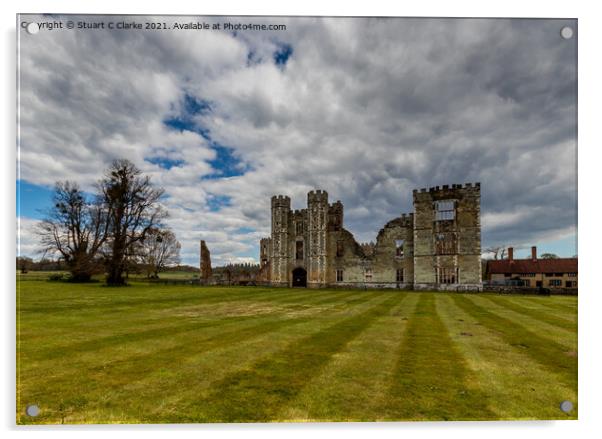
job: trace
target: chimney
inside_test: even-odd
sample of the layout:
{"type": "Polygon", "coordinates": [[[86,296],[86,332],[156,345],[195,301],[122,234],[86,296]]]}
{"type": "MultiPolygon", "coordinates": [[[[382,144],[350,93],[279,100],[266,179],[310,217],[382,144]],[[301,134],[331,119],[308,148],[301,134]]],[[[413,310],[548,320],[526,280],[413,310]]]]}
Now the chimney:
{"type": "Polygon", "coordinates": [[[513,247],[508,247],[507,252],[508,256],[508,260],[512,261],[513,259],[513,247]]]}
{"type": "Polygon", "coordinates": [[[537,260],[537,248],[536,246],[532,246],[531,249],[531,254],[532,260],[537,260]]]}

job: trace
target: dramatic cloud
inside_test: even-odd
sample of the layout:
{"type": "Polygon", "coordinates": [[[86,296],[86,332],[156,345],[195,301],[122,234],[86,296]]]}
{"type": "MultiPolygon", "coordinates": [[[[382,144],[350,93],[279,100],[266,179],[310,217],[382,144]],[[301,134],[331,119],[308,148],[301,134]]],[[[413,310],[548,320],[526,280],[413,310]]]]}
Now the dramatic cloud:
{"type": "MultiPolygon", "coordinates": [[[[56,180],[73,179],[90,189],[113,158],[128,157],[166,189],[170,223],[183,245],[184,261],[198,263],[198,239],[206,239],[217,263],[257,259],[259,237],[269,234],[269,197],[279,192],[291,196],[294,208],[304,207],[308,190],[321,187],[345,204],[345,223],[361,242],[374,239],[379,228],[390,219],[412,209],[412,189],[437,185],[481,181],[483,245],[526,245],[574,236],[576,223],[576,39],[562,40],[559,29],[575,21],[543,20],[244,18],[154,17],[157,22],[257,23],[286,25],[286,31],[235,31],[211,30],[163,31],[55,30],[20,36],[21,179],[36,185],[52,185],[56,180]]],[[[96,18],[92,21],[119,21],[118,17],[96,18]]],[[[127,17],[127,21],[149,21],[142,17],[127,17]]]]}

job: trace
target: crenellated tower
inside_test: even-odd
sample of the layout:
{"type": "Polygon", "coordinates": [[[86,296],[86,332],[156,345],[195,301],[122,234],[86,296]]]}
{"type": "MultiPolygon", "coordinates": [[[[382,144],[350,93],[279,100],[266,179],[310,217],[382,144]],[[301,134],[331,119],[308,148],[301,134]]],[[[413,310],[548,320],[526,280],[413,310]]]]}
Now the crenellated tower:
{"type": "Polygon", "coordinates": [[[272,284],[278,286],[289,286],[289,281],[289,219],[291,211],[291,201],[288,196],[278,195],[271,198],[271,258],[270,276],[272,284]]]}
{"type": "Polygon", "coordinates": [[[481,283],[480,184],[467,183],[432,187],[428,189],[414,190],[413,197],[415,211],[414,220],[414,285],[416,289],[436,287],[443,290],[447,286],[453,289],[459,284],[481,288],[481,283]]]}
{"type": "Polygon", "coordinates": [[[308,193],[308,245],[309,251],[307,273],[307,286],[316,288],[326,285],[327,259],[327,232],[329,216],[328,194],[326,191],[316,190],[308,193]]]}

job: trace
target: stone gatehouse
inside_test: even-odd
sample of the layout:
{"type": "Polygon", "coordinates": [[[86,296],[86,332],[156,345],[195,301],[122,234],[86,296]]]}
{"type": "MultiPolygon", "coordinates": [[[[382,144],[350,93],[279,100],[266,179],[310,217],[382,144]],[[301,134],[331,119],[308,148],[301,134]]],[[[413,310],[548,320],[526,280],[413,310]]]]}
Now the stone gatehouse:
{"type": "Polygon", "coordinates": [[[307,198],[307,208],[292,211],[290,198],[281,194],[271,198],[271,236],[260,240],[260,270],[257,281],[273,286],[306,287],[314,288],[339,286],[344,287],[455,290],[482,290],[481,260],[480,183],[446,185],[412,191],[414,212],[400,215],[386,223],[378,233],[375,243],[360,244],[344,226],[343,204],[339,201],[329,204],[327,191],[318,190],[309,192],[307,198]]]}

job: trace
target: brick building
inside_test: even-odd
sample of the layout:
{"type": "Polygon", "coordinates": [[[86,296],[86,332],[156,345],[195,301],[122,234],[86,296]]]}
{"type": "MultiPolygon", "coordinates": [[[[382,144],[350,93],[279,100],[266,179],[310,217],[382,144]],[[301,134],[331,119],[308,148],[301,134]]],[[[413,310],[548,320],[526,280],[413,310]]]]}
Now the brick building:
{"type": "Polygon", "coordinates": [[[555,288],[578,289],[578,258],[570,258],[538,259],[537,254],[537,248],[532,246],[531,257],[526,259],[514,259],[514,253],[513,248],[508,248],[508,259],[487,261],[485,277],[490,285],[506,285],[524,287],[557,289],[555,288]]]}
{"type": "Polygon", "coordinates": [[[413,191],[414,212],[400,215],[390,221],[379,231],[374,244],[359,244],[351,232],[343,227],[344,209],[340,201],[329,204],[327,192],[319,190],[308,193],[306,209],[291,210],[289,197],[282,195],[271,197],[271,236],[260,241],[260,271],[258,281],[275,286],[294,286],[315,288],[330,286],[423,289],[480,290],[482,286],[481,270],[480,183],[456,184],[413,191]]]}

